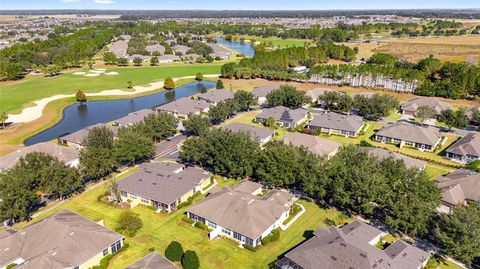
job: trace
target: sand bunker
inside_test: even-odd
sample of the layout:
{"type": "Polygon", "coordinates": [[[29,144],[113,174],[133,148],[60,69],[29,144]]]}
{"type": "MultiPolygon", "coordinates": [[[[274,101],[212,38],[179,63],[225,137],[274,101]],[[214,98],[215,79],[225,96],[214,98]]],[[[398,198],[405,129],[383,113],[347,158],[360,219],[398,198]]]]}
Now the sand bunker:
{"type": "Polygon", "coordinates": [[[83,72],[74,72],[73,75],[84,75],[87,73],[83,72]]]}
{"type": "Polygon", "coordinates": [[[100,74],[106,72],[103,70],[90,70],[91,74],[92,73],[100,74]]]}
{"type": "Polygon", "coordinates": [[[93,70],[106,71],[106,69],[104,68],[96,68],[93,70]]]}
{"type": "Polygon", "coordinates": [[[105,73],[103,74],[107,75],[118,75],[118,72],[112,72],[114,71],[105,73]]]}
{"type": "Polygon", "coordinates": [[[101,75],[97,73],[92,73],[84,75],[86,77],[95,77],[101,75]]]}

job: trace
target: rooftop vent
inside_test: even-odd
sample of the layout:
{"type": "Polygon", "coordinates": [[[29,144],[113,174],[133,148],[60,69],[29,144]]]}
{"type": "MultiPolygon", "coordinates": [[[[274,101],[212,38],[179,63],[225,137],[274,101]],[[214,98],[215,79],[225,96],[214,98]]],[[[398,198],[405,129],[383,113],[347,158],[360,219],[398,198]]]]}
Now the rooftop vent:
{"type": "Polygon", "coordinates": [[[367,258],[367,255],[364,253],[360,253],[360,256],[364,258],[367,258]]]}
{"type": "Polygon", "coordinates": [[[330,257],[330,258],[335,261],[337,261],[337,257],[333,256],[330,257]]]}
{"type": "Polygon", "coordinates": [[[155,182],[151,183],[154,185],[157,185],[157,183],[155,182]]]}
{"type": "Polygon", "coordinates": [[[341,242],[340,245],[344,247],[348,246],[343,242],[341,242]]]}

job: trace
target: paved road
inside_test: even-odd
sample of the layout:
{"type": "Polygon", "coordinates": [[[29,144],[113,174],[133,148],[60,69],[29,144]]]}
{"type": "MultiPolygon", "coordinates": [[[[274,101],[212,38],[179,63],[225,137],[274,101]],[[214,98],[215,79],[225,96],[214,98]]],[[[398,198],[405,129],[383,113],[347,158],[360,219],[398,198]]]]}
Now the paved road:
{"type": "Polygon", "coordinates": [[[179,156],[179,151],[181,143],[183,143],[187,137],[182,134],[180,134],[175,136],[169,140],[166,140],[161,142],[156,145],[155,154],[155,159],[162,158],[168,158],[177,159],[179,156]]]}

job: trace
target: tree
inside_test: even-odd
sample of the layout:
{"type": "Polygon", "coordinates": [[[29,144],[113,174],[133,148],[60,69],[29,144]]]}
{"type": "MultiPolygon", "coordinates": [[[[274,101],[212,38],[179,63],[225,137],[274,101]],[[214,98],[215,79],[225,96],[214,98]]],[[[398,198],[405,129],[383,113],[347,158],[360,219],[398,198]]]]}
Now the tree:
{"type": "Polygon", "coordinates": [[[399,105],[398,99],[392,96],[384,94],[383,95],[377,94],[372,95],[374,96],[369,97],[360,94],[355,96],[353,102],[353,106],[358,110],[358,114],[365,117],[371,117],[377,119],[381,117],[385,117],[389,115],[392,110],[396,109],[399,105]]]}
{"type": "Polygon", "coordinates": [[[153,66],[157,66],[159,64],[159,60],[157,56],[152,56],[154,57],[151,57],[150,61],[150,65],[153,66]]]}
{"type": "Polygon", "coordinates": [[[127,66],[129,65],[128,60],[127,58],[119,58],[117,61],[117,65],[120,66],[127,66]]]}
{"type": "Polygon", "coordinates": [[[167,77],[164,82],[164,88],[168,90],[171,90],[175,88],[175,84],[172,78],[171,77],[167,77]]]}
{"type": "Polygon", "coordinates": [[[275,119],[272,117],[268,117],[266,121],[265,122],[265,126],[270,127],[268,128],[272,128],[276,127],[276,123],[277,124],[275,119]]]}
{"type": "Polygon", "coordinates": [[[165,257],[171,261],[181,261],[183,254],[184,256],[184,251],[182,246],[179,242],[175,241],[172,241],[167,247],[165,251],[165,257]]]}
{"type": "Polygon", "coordinates": [[[162,112],[157,114],[152,113],[147,115],[144,119],[137,127],[149,137],[155,141],[159,141],[164,140],[172,136],[176,133],[178,124],[178,120],[174,116],[167,112],[162,112]]]}
{"type": "Polygon", "coordinates": [[[204,75],[203,74],[199,72],[199,73],[196,74],[195,81],[196,79],[199,83],[200,82],[204,79],[204,75]]]}
{"type": "Polygon", "coordinates": [[[80,171],[83,176],[89,179],[97,179],[109,174],[117,164],[115,159],[113,147],[114,135],[113,131],[104,126],[92,128],[82,143],[84,147],[80,152],[80,171]]]}
{"type": "Polygon", "coordinates": [[[128,81],[127,84],[127,88],[131,89],[133,86],[133,85],[132,81],[128,81]]]}
{"type": "Polygon", "coordinates": [[[437,222],[433,233],[440,246],[445,250],[447,254],[469,265],[472,265],[474,259],[480,256],[480,205],[476,202],[472,202],[465,206],[460,206],[455,208],[451,214],[442,214],[437,222]]]}
{"type": "Polygon", "coordinates": [[[420,122],[422,122],[422,123],[427,119],[434,118],[437,114],[436,110],[431,107],[427,106],[420,106],[415,113],[415,117],[419,118],[420,122]]]}
{"type": "Polygon", "coordinates": [[[398,60],[398,58],[392,55],[384,53],[375,53],[368,59],[367,64],[376,65],[381,65],[393,67],[398,60]]]}
{"type": "Polygon", "coordinates": [[[212,125],[209,118],[202,115],[191,115],[189,118],[183,121],[183,125],[185,129],[185,132],[190,135],[195,135],[197,136],[202,134],[208,130],[212,125]]]}
{"type": "Polygon", "coordinates": [[[134,66],[141,66],[143,62],[142,58],[138,57],[135,57],[133,60],[134,66]]]}
{"type": "Polygon", "coordinates": [[[87,98],[84,92],[80,90],[79,89],[76,93],[76,100],[78,103],[79,101],[81,105],[82,104],[87,101],[87,98]]]}
{"type": "Polygon", "coordinates": [[[8,170],[5,172],[0,173],[0,215],[3,220],[13,219],[15,221],[20,221],[27,220],[37,205],[40,201],[40,197],[36,195],[35,190],[31,188],[29,182],[15,174],[10,173],[8,170]]]}
{"type": "Polygon", "coordinates": [[[440,121],[445,123],[449,128],[454,127],[462,129],[466,127],[468,124],[468,119],[466,115],[466,110],[462,108],[459,109],[455,111],[451,109],[443,110],[439,118],[440,121]]]}
{"type": "Polygon", "coordinates": [[[466,166],[466,167],[471,170],[473,171],[480,172],[480,160],[476,160],[471,162],[466,166]]]}
{"type": "Polygon", "coordinates": [[[311,103],[311,98],[305,95],[305,91],[298,91],[295,87],[288,85],[282,85],[278,90],[269,92],[266,97],[267,98],[267,102],[269,106],[283,106],[291,108],[297,108],[307,103],[311,103]]]}
{"type": "Polygon", "coordinates": [[[181,262],[184,269],[196,269],[200,268],[200,262],[198,257],[195,251],[189,250],[187,251],[186,251],[182,258],[182,260],[181,262]]]}
{"type": "Polygon", "coordinates": [[[224,85],[222,80],[218,79],[220,80],[217,80],[216,85],[216,89],[224,89],[224,85]]]}
{"type": "Polygon", "coordinates": [[[6,128],[5,124],[8,119],[8,114],[5,112],[1,112],[0,115],[0,121],[2,124],[4,130],[6,128]]]}
{"type": "Polygon", "coordinates": [[[119,129],[118,133],[118,137],[114,142],[114,153],[116,161],[121,164],[134,164],[142,161],[147,160],[153,157],[155,152],[155,146],[152,139],[142,132],[137,129],[140,129],[133,126],[119,129]]]}
{"type": "Polygon", "coordinates": [[[242,90],[238,90],[240,91],[235,92],[234,96],[234,100],[237,102],[239,110],[244,111],[249,110],[251,106],[255,105],[257,102],[256,98],[254,96],[251,92],[249,92],[242,90]]]}
{"type": "Polygon", "coordinates": [[[143,226],[143,224],[139,214],[135,213],[132,211],[128,210],[121,213],[117,221],[117,223],[116,230],[119,232],[129,236],[134,236],[143,226]]]}
{"type": "Polygon", "coordinates": [[[106,52],[104,55],[103,59],[106,64],[116,64],[118,61],[117,57],[111,52],[106,52]]]}
{"type": "Polygon", "coordinates": [[[218,124],[229,118],[234,112],[238,111],[238,103],[234,100],[228,100],[221,102],[217,103],[217,105],[210,108],[208,112],[208,114],[213,124],[218,124]]]}

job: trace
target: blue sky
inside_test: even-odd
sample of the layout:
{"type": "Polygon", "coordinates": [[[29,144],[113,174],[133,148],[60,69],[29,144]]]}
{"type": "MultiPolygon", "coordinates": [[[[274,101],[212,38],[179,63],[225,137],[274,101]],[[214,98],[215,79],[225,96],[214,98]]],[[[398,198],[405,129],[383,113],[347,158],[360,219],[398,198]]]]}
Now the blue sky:
{"type": "Polygon", "coordinates": [[[11,9],[130,9],[143,9],[147,10],[170,9],[194,9],[217,10],[229,9],[233,10],[237,9],[248,10],[310,10],[341,9],[410,9],[433,8],[480,8],[480,0],[373,0],[343,0],[339,1],[325,0],[220,0],[0,0],[0,10],[11,9]]]}

